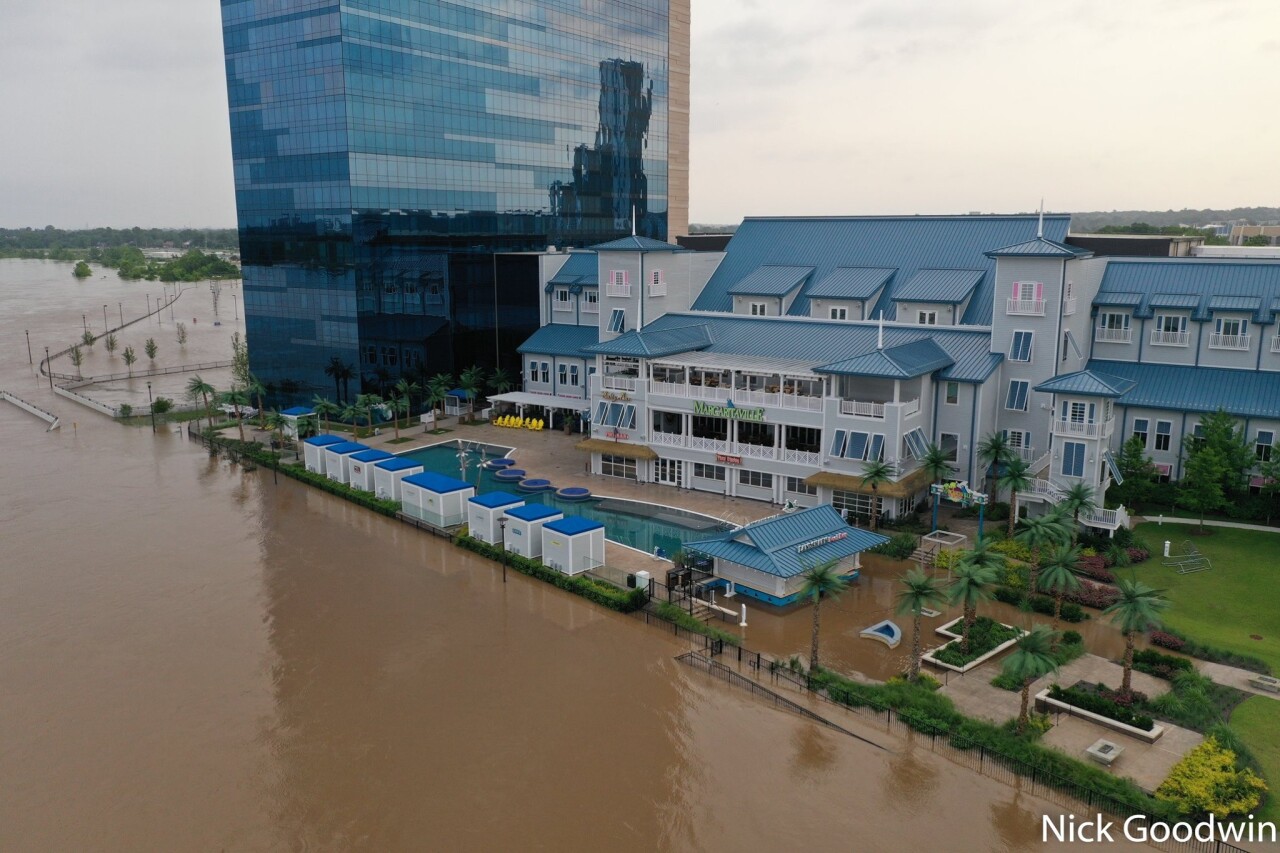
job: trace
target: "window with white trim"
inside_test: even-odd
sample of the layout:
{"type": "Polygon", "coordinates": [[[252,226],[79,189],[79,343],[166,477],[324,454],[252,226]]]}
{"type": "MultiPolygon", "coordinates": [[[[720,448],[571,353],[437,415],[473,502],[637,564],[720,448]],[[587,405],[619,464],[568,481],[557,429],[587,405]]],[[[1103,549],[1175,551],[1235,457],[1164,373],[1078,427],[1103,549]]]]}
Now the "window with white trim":
{"type": "Polygon", "coordinates": [[[1255,450],[1258,460],[1264,462],[1270,461],[1272,457],[1272,450],[1274,443],[1274,431],[1258,431],[1255,446],[1255,450]]]}
{"type": "Polygon", "coordinates": [[[767,316],[767,303],[763,302],[749,302],[749,308],[751,316],[767,316]]]}
{"type": "Polygon", "coordinates": [[[627,271],[623,270],[612,270],[610,273],[610,281],[613,286],[621,288],[626,286],[628,283],[628,278],[627,271]]]}
{"type": "Polygon", "coordinates": [[[601,473],[605,476],[637,480],[637,471],[636,460],[609,454],[601,454],[601,473]]]}
{"type": "Polygon", "coordinates": [[[738,480],[741,485],[761,488],[772,489],[773,485],[773,475],[770,473],[756,470],[740,469],[738,480]]]}
{"type": "Polygon", "coordinates": [[[1134,418],[1132,433],[1131,437],[1139,438],[1144,448],[1147,447],[1149,431],[1149,419],[1145,418],[1134,418]]]}
{"type": "Polygon", "coordinates": [[[948,381],[945,386],[945,403],[949,405],[958,405],[959,393],[959,383],[954,381],[948,381]]]}
{"type": "Polygon", "coordinates": [[[873,495],[837,489],[833,491],[831,504],[848,522],[863,521],[869,522],[872,512],[873,500],[878,507],[883,507],[883,499],[873,495]]]}
{"type": "Polygon", "coordinates": [[[786,492],[811,496],[816,496],[818,492],[818,487],[807,484],[803,478],[787,476],[785,483],[786,492]]]}
{"type": "Polygon", "coordinates": [[[939,435],[939,448],[943,453],[946,459],[950,461],[958,461],[959,435],[951,433],[941,432],[939,435]]]}
{"type": "Polygon", "coordinates": [[[928,311],[924,310],[919,310],[917,314],[917,325],[937,325],[937,314],[936,310],[932,310],[928,311]]]}
{"type": "Polygon", "coordinates": [[[1172,423],[1168,421],[1157,421],[1154,450],[1159,451],[1166,451],[1170,450],[1171,444],[1171,433],[1172,423]]]}
{"type": "Polygon", "coordinates": [[[1011,295],[1014,300],[1021,301],[1039,301],[1043,300],[1043,292],[1044,286],[1042,282],[1028,281],[1015,281],[1012,285],[1012,290],[1011,295]]]}
{"type": "Polygon", "coordinates": [[[1218,318],[1216,321],[1216,333],[1222,336],[1235,337],[1242,337],[1248,333],[1248,320],[1240,318],[1218,318]]]}
{"type": "Polygon", "coordinates": [[[587,288],[582,291],[584,303],[589,306],[598,306],[599,300],[599,292],[597,288],[587,288]]]}
{"type": "Polygon", "coordinates": [[[529,363],[529,382],[538,382],[538,362],[532,359],[529,363]]]}
{"type": "Polygon", "coordinates": [[[609,322],[607,328],[609,332],[621,333],[625,332],[625,311],[622,309],[613,309],[611,313],[609,322]]]}
{"type": "Polygon", "coordinates": [[[1007,442],[1009,447],[1017,450],[1028,449],[1032,448],[1032,435],[1029,431],[1004,429],[1002,432],[1007,442]]]}
{"type": "Polygon", "coordinates": [[[917,459],[922,459],[928,450],[929,444],[928,440],[921,428],[913,428],[905,433],[903,437],[904,444],[906,451],[905,455],[913,457],[917,459]]]}
{"type": "Polygon", "coordinates": [[[1079,478],[1084,476],[1085,456],[1087,447],[1084,443],[1067,441],[1063,443],[1061,475],[1079,478]]]}
{"type": "Polygon", "coordinates": [[[724,466],[714,465],[703,463],[694,463],[693,468],[693,477],[703,479],[719,481],[723,482],[726,478],[726,470],[724,466]]]}
{"type": "Polygon", "coordinates": [[[1108,331],[1122,331],[1129,330],[1131,326],[1131,315],[1128,313],[1114,312],[1101,312],[1098,317],[1098,324],[1097,328],[1108,331]]]}
{"type": "Polygon", "coordinates": [[[573,387],[579,386],[579,369],[578,365],[571,365],[569,371],[569,385],[573,387]]]}
{"type": "Polygon", "coordinates": [[[843,321],[848,319],[848,311],[847,307],[829,307],[829,318],[832,320],[839,320],[843,321]]]}
{"type": "Polygon", "coordinates": [[[561,386],[567,385],[568,381],[568,366],[562,363],[558,367],[558,379],[561,386]]]}
{"type": "Polygon", "coordinates": [[[1031,362],[1032,343],[1034,335],[1033,331],[1014,331],[1009,353],[1009,360],[1016,362],[1031,362]]]}
{"type": "Polygon", "coordinates": [[[571,306],[571,296],[568,288],[556,288],[554,292],[555,310],[570,310],[571,306]]]}
{"type": "Polygon", "coordinates": [[[550,363],[543,361],[545,362],[541,362],[541,383],[550,383],[550,363]]]}
{"type": "Polygon", "coordinates": [[[1026,411],[1029,386],[1029,382],[1025,380],[1011,380],[1009,386],[1007,395],[1005,408],[1009,410],[1020,411],[1026,411]]]}
{"type": "Polygon", "coordinates": [[[1160,314],[1162,315],[1156,315],[1154,323],[1156,331],[1163,333],[1186,333],[1188,317],[1184,315],[1160,314]]]}
{"type": "Polygon", "coordinates": [[[659,296],[666,294],[666,285],[664,277],[664,271],[660,269],[650,271],[649,281],[650,289],[650,295],[659,296]]]}

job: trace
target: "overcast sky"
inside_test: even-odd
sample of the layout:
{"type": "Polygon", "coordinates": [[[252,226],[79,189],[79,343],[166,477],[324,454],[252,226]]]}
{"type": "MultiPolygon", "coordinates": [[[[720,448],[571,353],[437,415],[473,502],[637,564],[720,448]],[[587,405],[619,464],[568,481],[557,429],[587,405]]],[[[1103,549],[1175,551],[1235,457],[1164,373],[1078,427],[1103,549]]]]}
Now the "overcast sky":
{"type": "MultiPolygon", "coordinates": [[[[1043,196],[1050,211],[1278,205],[1276,140],[1280,135],[1274,78],[1280,63],[1280,2],[1273,0],[1083,0],[1053,3],[986,0],[693,0],[691,220],[731,223],[745,215],[1006,212],[1032,210],[1043,196]]],[[[0,0],[0,89],[6,121],[0,123],[0,226],[234,225],[234,206],[218,3],[213,0],[42,0],[0,0]]]]}

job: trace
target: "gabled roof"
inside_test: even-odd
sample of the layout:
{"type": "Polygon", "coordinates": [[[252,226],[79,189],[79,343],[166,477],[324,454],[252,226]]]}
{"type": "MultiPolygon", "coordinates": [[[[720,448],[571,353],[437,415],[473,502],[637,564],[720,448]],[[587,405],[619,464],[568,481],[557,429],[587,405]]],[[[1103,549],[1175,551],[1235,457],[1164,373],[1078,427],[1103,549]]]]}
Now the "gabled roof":
{"type": "Polygon", "coordinates": [[[1088,369],[1058,376],[1036,386],[1034,390],[1044,392],[1118,398],[1134,387],[1135,381],[1121,377],[1088,369]]]}
{"type": "Polygon", "coordinates": [[[1274,313],[1280,306],[1280,261],[1256,259],[1191,258],[1109,258],[1094,305],[1132,305],[1138,318],[1152,317],[1156,308],[1182,308],[1191,310],[1193,319],[1207,321],[1214,311],[1244,311],[1253,313],[1253,322],[1263,324],[1275,322],[1274,313]],[[1125,301],[1117,301],[1121,293],[1125,301]]]}
{"type": "Polygon", "coordinates": [[[740,564],[778,577],[789,578],[801,574],[810,567],[834,559],[843,559],[887,541],[887,537],[865,530],[849,527],[837,511],[828,503],[791,513],[775,516],[708,539],[684,543],[684,548],[740,564]]]}
{"type": "Polygon", "coordinates": [[[550,530],[567,536],[571,536],[603,528],[603,523],[578,516],[567,515],[562,518],[547,522],[544,526],[544,530],[550,530]]]}
{"type": "Polygon", "coordinates": [[[1069,245],[1063,242],[1042,237],[1036,238],[987,252],[988,257],[1018,257],[1075,258],[1092,256],[1092,251],[1069,245]]]}
{"type": "Polygon", "coordinates": [[[678,245],[664,242],[641,236],[628,236],[620,239],[589,247],[596,251],[659,251],[680,252],[689,251],[678,245]]]}
{"type": "Polygon", "coordinates": [[[885,286],[896,272],[896,268],[876,267],[837,267],[819,280],[812,280],[805,291],[805,296],[812,298],[843,299],[864,301],[871,298],[885,286]]]}
{"type": "Polygon", "coordinates": [[[738,282],[729,288],[729,293],[735,295],[769,296],[780,297],[789,294],[802,284],[814,271],[814,267],[798,266],[764,265],[754,270],[738,282]]]}
{"type": "Polygon", "coordinates": [[[450,493],[475,487],[470,483],[433,472],[424,472],[406,476],[402,482],[416,486],[438,494],[450,493]]]}
{"type": "Polygon", "coordinates": [[[582,251],[570,252],[568,258],[557,273],[549,280],[549,285],[564,285],[568,284],[589,285],[598,285],[598,257],[595,252],[582,251]]]}
{"type": "Polygon", "coordinates": [[[907,281],[895,289],[891,300],[897,302],[905,301],[954,304],[964,303],[977,287],[986,273],[982,270],[963,270],[921,269],[907,281]]]}
{"type": "Polygon", "coordinates": [[[856,376],[865,376],[901,379],[918,377],[952,365],[955,361],[932,339],[925,338],[919,340],[871,352],[815,368],[815,372],[856,376]]]}
{"type": "Polygon", "coordinates": [[[1118,399],[1119,405],[1183,412],[1212,412],[1221,407],[1236,417],[1280,418],[1280,372],[1213,368],[1163,364],[1094,360],[1088,363],[1089,369],[1130,380],[1137,384],[1118,399]]]}
{"type": "Polygon", "coordinates": [[[527,339],[516,348],[519,353],[528,353],[567,357],[588,357],[583,348],[599,343],[599,334],[597,326],[582,326],[554,323],[539,328],[527,339]]]}
{"type": "Polygon", "coordinates": [[[652,325],[641,331],[630,331],[610,341],[595,344],[584,349],[589,353],[644,358],[652,358],[703,349],[712,343],[711,334],[706,323],[696,323],[688,325],[663,327],[655,329],[652,325]]]}
{"type": "MultiPolygon", "coordinates": [[[[1033,238],[1037,231],[1037,217],[1033,215],[1010,216],[803,217],[746,218],[726,248],[725,255],[692,307],[697,310],[731,312],[733,299],[729,289],[761,265],[813,266],[812,282],[820,282],[837,268],[871,267],[897,270],[865,316],[872,317],[883,311],[885,319],[895,319],[894,289],[921,269],[973,269],[988,272],[974,293],[960,321],[972,325],[990,325],[992,316],[995,261],[983,253],[1033,238]]],[[[1065,240],[1069,223],[1068,215],[1044,216],[1044,235],[1051,240],[1065,240]]],[[[801,291],[788,311],[791,316],[807,316],[810,312],[809,293],[801,291]]]]}

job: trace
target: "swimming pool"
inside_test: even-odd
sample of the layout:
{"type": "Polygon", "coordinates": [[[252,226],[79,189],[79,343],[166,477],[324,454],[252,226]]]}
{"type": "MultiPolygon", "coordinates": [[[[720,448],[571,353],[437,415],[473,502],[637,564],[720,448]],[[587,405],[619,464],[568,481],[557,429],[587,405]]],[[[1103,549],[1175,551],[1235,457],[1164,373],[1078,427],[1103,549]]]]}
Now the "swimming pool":
{"type": "MultiPolygon", "coordinates": [[[[607,539],[650,553],[659,547],[668,557],[682,548],[685,542],[706,538],[717,532],[731,529],[731,525],[713,517],[671,507],[621,499],[593,497],[586,500],[565,500],[557,497],[554,491],[527,493],[518,490],[515,484],[496,479],[493,472],[482,467],[483,460],[503,457],[512,449],[504,446],[472,444],[474,450],[466,470],[465,480],[477,487],[477,493],[500,491],[518,495],[528,503],[540,503],[559,509],[567,515],[576,515],[604,523],[607,539]]],[[[456,443],[443,443],[413,450],[399,455],[420,462],[427,471],[457,478],[462,478],[456,443]]],[[[582,485],[578,483],[555,483],[557,487],[582,485]]]]}

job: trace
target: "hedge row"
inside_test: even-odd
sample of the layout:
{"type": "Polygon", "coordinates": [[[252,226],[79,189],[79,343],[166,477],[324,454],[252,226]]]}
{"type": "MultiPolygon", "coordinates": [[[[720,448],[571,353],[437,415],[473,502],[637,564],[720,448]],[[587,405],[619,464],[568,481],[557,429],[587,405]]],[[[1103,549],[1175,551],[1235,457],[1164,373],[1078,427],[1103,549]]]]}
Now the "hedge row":
{"type": "MultiPolygon", "coordinates": [[[[1006,586],[996,587],[994,595],[998,601],[1022,608],[1028,597],[1022,590],[1006,586]]],[[[1061,617],[1063,621],[1074,623],[1083,621],[1088,618],[1080,605],[1064,600],[1061,610],[1061,617]]],[[[1030,597],[1030,608],[1035,612],[1051,616],[1054,611],[1054,599],[1046,595],[1037,594],[1030,597]]]]}
{"type": "Polygon", "coordinates": [[[395,517],[401,508],[399,502],[379,499],[374,495],[331,480],[321,474],[307,470],[303,463],[284,463],[278,454],[268,450],[259,443],[215,438],[215,444],[238,453],[260,465],[277,470],[281,473],[389,517],[395,517]]]}
{"type": "Polygon", "coordinates": [[[654,611],[655,615],[665,620],[676,624],[684,628],[727,643],[736,646],[741,645],[741,637],[713,626],[709,625],[694,617],[676,605],[668,602],[657,602],[654,611]]]}
{"type": "Polygon", "coordinates": [[[1165,680],[1172,680],[1178,673],[1192,670],[1192,665],[1189,659],[1170,655],[1166,655],[1151,649],[1141,649],[1135,651],[1133,657],[1133,668],[1137,670],[1165,680]]]}
{"type": "Polygon", "coordinates": [[[1269,675],[1273,671],[1268,663],[1258,658],[1213,647],[1192,639],[1173,629],[1167,627],[1161,630],[1151,632],[1150,639],[1153,644],[1194,657],[1211,662],[1219,663],[1269,675]]]}
{"type": "Polygon", "coordinates": [[[1052,684],[1049,691],[1049,697],[1066,703],[1074,707],[1097,714],[1145,731],[1151,731],[1155,723],[1150,716],[1140,714],[1096,693],[1076,688],[1064,688],[1057,684],[1052,684]]]}

